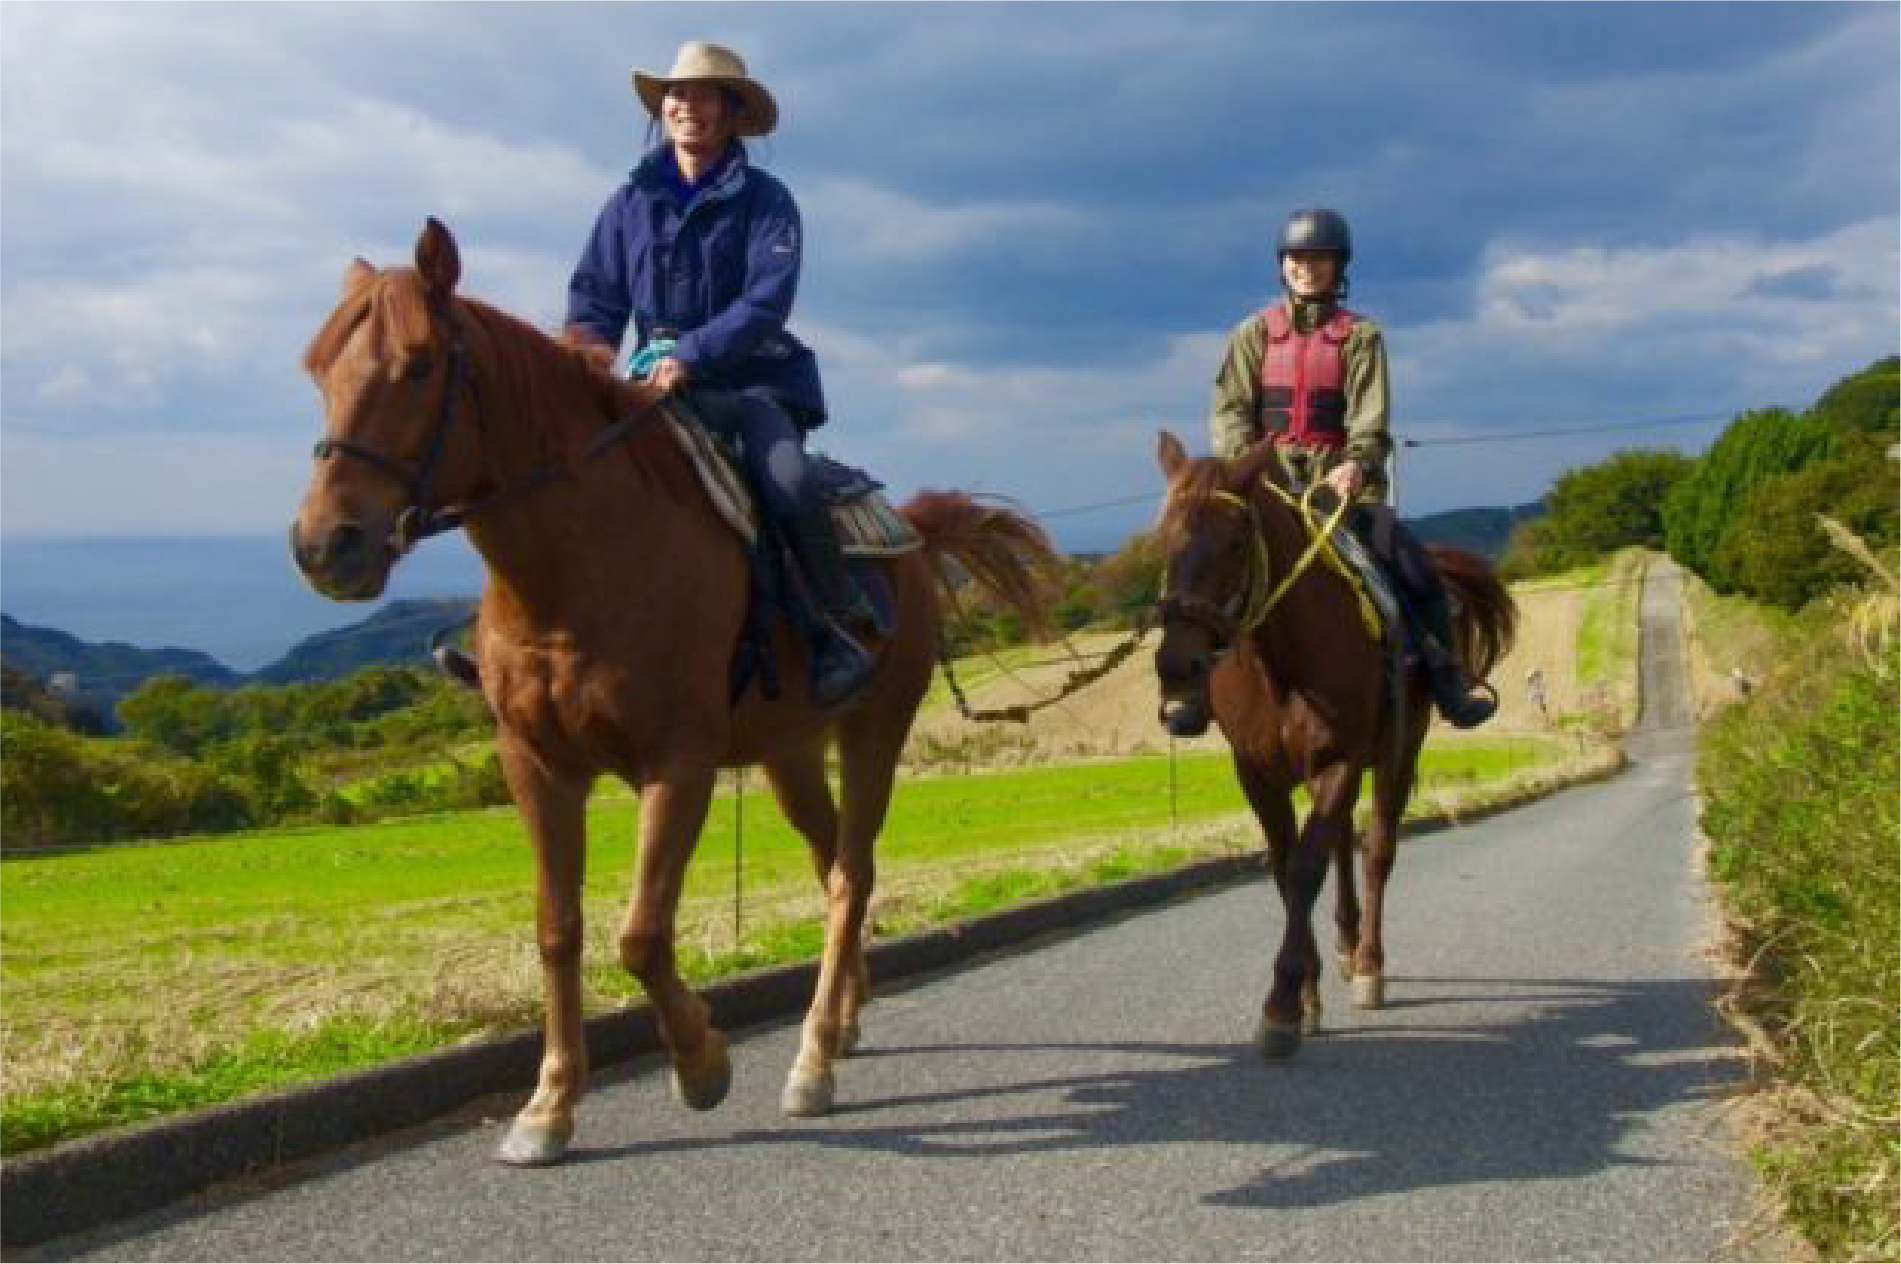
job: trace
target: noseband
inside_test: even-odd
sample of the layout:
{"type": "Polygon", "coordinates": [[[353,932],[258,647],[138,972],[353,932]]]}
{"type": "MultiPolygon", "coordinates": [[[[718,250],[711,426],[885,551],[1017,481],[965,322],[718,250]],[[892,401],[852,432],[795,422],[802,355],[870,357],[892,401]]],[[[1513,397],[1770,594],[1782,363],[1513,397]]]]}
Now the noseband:
{"type": "Polygon", "coordinates": [[[1248,564],[1243,581],[1225,602],[1218,604],[1204,596],[1169,592],[1169,578],[1165,572],[1158,609],[1160,623],[1187,622],[1203,627],[1215,637],[1217,650],[1226,649],[1241,637],[1251,634],[1265,619],[1272,603],[1267,596],[1267,580],[1271,565],[1257,507],[1239,495],[1226,491],[1215,491],[1209,498],[1212,503],[1247,514],[1250,520],[1248,564]]]}
{"type": "Polygon", "coordinates": [[[442,400],[420,465],[412,470],[388,456],[354,442],[325,437],[313,448],[313,458],[321,461],[335,455],[348,455],[395,479],[407,491],[407,503],[400,512],[389,543],[399,556],[423,540],[459,528],[472,507],[438,508],[430,504],[436,472],[456,417],[456,405],[465,381],[474,402],[477,427],[482,425],[480,398],[467,368],[467,350],[460,325],[449,312],[439,312],[451,329],[446,380],[442,400]]]}

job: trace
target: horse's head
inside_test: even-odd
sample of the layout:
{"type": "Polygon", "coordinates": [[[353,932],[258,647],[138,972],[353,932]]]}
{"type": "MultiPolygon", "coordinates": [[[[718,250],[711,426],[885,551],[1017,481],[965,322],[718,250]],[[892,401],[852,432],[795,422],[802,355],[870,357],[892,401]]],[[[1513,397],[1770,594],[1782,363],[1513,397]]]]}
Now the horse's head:
{"type": "Polygon", "coordinates": [[[1208,683],[1217,658],[1245,633],[1251,602],[1264,590],[1266,557],[1252,489],[1272,458],[1272,445],[1264,442],[1231,462],[1213,458],[1189,459],[1178,439],[1164,430],[1159,436],[1157,458],[1169,484],[1158,533],[1164,566],[1159,606],[1161,641],[1154,658],[1161,695],[1160,719],[1176,736],[1196,736],[1205,731],[1210,715],[1208,683]]]}
{"type": "Polygon", "coordinates": [[[437,511],[465,494],[477,477],[475,444],[455,441],[456,417],[475,425],[477,403],[453,296],[461,268],[454,237],[432,217],[417,241],[414,267],[377,270],[359,258],[345,272],[342,299],[306,351],[304,363],[322,395],[326,416],[325,436],[316,447],[313,474],[289,534],[294,561],[314,590],[337,600],[371,600],[382,594],[392,565],[420,537],[440,528],[437,511]]]}

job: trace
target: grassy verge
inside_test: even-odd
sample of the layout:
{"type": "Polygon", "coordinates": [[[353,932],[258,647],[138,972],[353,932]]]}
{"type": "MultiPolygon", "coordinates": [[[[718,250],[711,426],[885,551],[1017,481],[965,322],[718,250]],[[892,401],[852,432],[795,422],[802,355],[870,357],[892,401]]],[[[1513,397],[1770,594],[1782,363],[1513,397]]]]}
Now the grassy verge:
{"type": "Polygon", "coordinates": [[[1853,622],[1846,602],[1822,603],[1786,627],[1780,653],[1760,653],[1779,620],[1751,619],[1706,598],[1698,655],[1711,661],[1774,664],[1747,699],[1718,709],[1702,729],[1698,771],[1711,870],[1730,914],[1742,979],[1729,1003],[1765,1071],[1763,1126],[1754,1157],[1791,1221],[1829,1259],[1894,1259],[1897,1253],[1898,1143],[1901,1048],[1901,946],[1897,785],[1900,781],[1897,673],[1892,635],[1870,655],[1849,644],[1841,631],[1853,622]]]}
{"type": "MultiPolygon", "coordinates": [[[[534,1025],[541,983],[531,935],[530,854],[513,810],[448,814],[355,828],[304,828],[8,860],[0,868],[7,917],[0,928],[7,1080],[0,1112],[0,1147],[10,1154],[90,1131],[323,1077],[462,1039],[534,1025]]],[[[1256,845],[1224,755],[1178,760],[1149,758],[905,782],[880,845],[880,891],[872,911],[875,935],[893,936],[1020,900],[1256,845]]],[[[698,981],[817,953],[820,901],[802,842],[784,825],[753,777],[745,794],[721,793],[690,873],[679,938],[686,971],[698,981]],[[742,922],[733,917],[735,882],[743,884],[742,922]]],[[[613,937],[632,879],[634,806],[606,799],[593,807],[586,902],[589,1003],[596,1010],[625,1003],[637,989],[616,964],[613,937]]],[[[1429,812],[1550,771],[1561,746],[1530,740],[1428,752],[1417,802],[1429,812]]]]}
{"type": "Polygon", "coordinates": [[[1626,732],[1636,723],[1640,702],[1636,686],[1640,633],[1639,606],[1649,555],[1642,550],[1626,549],[1589,571],[1590,594],[1577,633],[1577,679],[1587,702],[1583,723],[1601,734],[1614,735],[1626,732]]]}

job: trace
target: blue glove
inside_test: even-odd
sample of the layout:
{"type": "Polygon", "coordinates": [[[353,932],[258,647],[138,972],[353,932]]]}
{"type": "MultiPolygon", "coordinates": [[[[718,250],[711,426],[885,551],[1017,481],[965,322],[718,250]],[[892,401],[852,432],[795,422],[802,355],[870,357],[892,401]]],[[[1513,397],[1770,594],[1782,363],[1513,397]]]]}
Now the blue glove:
{"type": "Polygon", "coordinates": [[[644,378],[650,375],[655,366],[663,359],[671,355],[676,346],[676,341],[672,339],[659,339],[642,347],[633,354],[628,365],[628,376],[634,378],[644,378]]]}

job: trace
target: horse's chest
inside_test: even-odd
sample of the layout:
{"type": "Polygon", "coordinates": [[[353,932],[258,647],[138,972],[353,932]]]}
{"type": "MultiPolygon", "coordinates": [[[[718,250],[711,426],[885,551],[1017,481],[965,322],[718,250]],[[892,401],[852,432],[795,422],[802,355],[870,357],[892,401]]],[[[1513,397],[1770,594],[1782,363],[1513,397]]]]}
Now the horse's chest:
{"type": "Polygon", "coordinates": [[[491,699],[499,724],[540,749],[595,769],[623,764],[632,751],[651,742],[653,726],[638,705],[638,694],[626,674],[573,655],[531,653],[508,656],[495,670],[491,699]]]}

